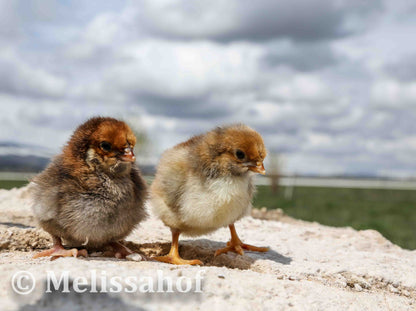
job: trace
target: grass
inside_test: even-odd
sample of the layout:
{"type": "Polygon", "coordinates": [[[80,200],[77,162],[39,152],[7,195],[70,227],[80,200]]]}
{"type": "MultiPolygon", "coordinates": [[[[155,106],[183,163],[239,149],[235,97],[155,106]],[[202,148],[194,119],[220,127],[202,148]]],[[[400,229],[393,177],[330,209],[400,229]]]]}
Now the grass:
{"type": "MultiPolygon", "coordinates": [[[[253,205],[257,207],[266,207],[270,209],[280,208],[292,217],[309,221],[314,221],[331,226],[350,226],[358,230],[367,229],[375,229],[392,242],[408,249],[416,249],[416,191],[404,190],[358,189],[334,188],[302,187],[295,187],[291,198],[285,198],[286,187],[280,187],[277,194],[273,194],[268,186],[259,186],[253,205]]],[[[26,185],[27,181],[0,181],[0,188],[9,189],[26,185]]]]}
{"type": "Polygon", "coordinates": [[[25,186],[28,182],[29,181],[14,181],[4,180],[0,180],[0,189],[12,189],[12,188],[25,186]]]}
{"type": "Polygon", "coordinates": [[[259,186],[257,195],[253,205],[257,207],[266,207],[270,209],[281,208],[287,214],[295,218],[312,221],[331,226],[350,226],[358,230],[367,229],[375,229],[392,242],[408,249],[416,249],[416,191],[404,190],[361,189],[303,187],[295,187],[292,198],[285,198],[286,187],[281,187],[277,194],[273,194],[268,186],[259,186]]]}

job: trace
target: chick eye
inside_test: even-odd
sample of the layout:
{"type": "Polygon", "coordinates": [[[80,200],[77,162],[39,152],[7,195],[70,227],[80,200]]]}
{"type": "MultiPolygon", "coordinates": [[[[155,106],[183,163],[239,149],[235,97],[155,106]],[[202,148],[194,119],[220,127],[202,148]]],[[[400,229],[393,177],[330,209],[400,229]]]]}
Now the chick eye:
{"type": "Polygon", "coordinates": [[[112,148],[111,143],[104,141],[100,143],[100,145],[101,149],[107,152],[111,151],[112,148]]]}
{"type": "Polygon", "coordinates": [[[245,153],[239,149],[237,149],[236,152],[236,157],[241,160],[245,158],[245,153]]]}

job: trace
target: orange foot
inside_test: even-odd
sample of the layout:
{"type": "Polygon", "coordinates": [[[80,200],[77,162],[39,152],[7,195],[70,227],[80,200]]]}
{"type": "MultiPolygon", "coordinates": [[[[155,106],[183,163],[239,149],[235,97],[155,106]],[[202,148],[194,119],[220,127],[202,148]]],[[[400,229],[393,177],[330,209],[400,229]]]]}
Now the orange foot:
{"type": "Polygon", "coordinates": [[[219,249],[216,251],[214,256],[217,256],[221,254],[226,253],[230,251],[237,253],[241,255],[245,255],[244,254],[243,248],[244,249],[251,251],[264,252],[266,252],[270,249],[267,247],[258,247],[251,245],[243,243],[239,238],[236,232],[234,225],[233,224],[229,226],[231,234],[231,239],[228,243],[227,241],[227,246],[224,248],[219,249]]]}
{"type": "Polygon", "coordinates": [[[179,254],[179,239],[180,231],[173,229],[171,229],[172,233],[172,241],[171,248],[168,254],[164,256],[161,256],[153,258],[154,259],[158,261],[172,264],[181,265],[203,265],[203,263],[199,260],[186,260],[181,258],[179,254]]]}
{"type": "Polygon", "coordinates": [[[75,248],[71,249],[68,250],[59,245],[54,245],[51,249],[43,251],[34,255],[33,257],[34,259],[42,257],[52,256],[50,260],[54,260],[60,257],[80,257],[78,256],[88,257],[88,253],[86,249],[79,250],[75,248]]]}
{"type": "Polygon", "coordinates": [[[187,260],[183,259],[178,255],[175,256],[175,255],[169,253],[168,255],[156,257],[152,258],[154,259],[161,262],[173,264],[178,265],[203,265],[203,263],[199,260],[187,260]]]}
{"type": "Polygon", "coordinates": [[[230,251],[237,253],[241,255],[245,255],[244,254],[243,248],[244,249],[251,251],[264,252],[266,252],[270,249],[267,247],[258,247],[240,242],[236,244],[231,242],[227,242],[227,247],[219,249],[216,251],[214,256],[217,256],[221,254],[226,253],[230,251]]]}

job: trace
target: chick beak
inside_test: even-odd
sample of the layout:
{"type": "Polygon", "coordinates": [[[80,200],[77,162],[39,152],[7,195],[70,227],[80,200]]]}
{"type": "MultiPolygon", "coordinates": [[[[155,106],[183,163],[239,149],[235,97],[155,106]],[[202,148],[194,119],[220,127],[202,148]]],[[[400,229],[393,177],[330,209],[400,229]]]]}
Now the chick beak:
{"type": "Polygon", "coordinates": [[[266,174],[265,168],[264,167],[263,162],[256,162],[258,163],[252,164],[254,165],[249,166],[249,170],[254,171],[252,172],[258,173],[264,175],[266,174]]]}
{"type": "Polygon", "coordinates": [[[131,147],[127,147],[124,149],[124,153],[123,153],[120,158],[122,161],[131,162],[135,162],[135,156],[131,147]]]}

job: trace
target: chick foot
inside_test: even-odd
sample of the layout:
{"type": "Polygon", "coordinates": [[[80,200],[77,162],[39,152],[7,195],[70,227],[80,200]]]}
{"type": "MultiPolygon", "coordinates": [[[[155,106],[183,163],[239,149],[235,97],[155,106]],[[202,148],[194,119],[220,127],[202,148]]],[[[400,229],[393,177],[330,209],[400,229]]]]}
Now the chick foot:
{"type": "Polygon", "coordinates": [[[237,234],[235,229],[234,224],[233,224],[229,226],[231,234],[231,240],[228,242],[226,247],[217,250],[214,255],[215,257],[221,254],[231,251],[241,255],[244,255],[244,249],[251,251],[264,252],[266,252],[270,249],[267,247],[258,247],[251,245],[243,243],[239,238],[237,234]]]}
{"type": "Polygon", "coordinates": [[[171,248],[168,254],[164,256],[160,256],[152,258],[154,259],[161,262],[173,264],[178,265],[203,265],[203,264],[200,260],[194,259],[196,260],[186,260],[180,257],[178,247],[178,243],[180,232],[176,230],[172,230],[172,241],[171,248]]]}
{"type": "Polygon", "coordinates": [[[244,255],[244,249],[251,251],[264,252],[266,252],[270,249],[267,247],[258,247],[251,245],[243,243],[240,240],[240,243],[234,244],[230,242],[227,242],[227,247],[222,248],[217,250],[214,255],[215,257],[221,254],[226,253],[230,251],[237,253],[241,255],[244,255]]]}
{"type": "Polygon", "coordinates": [[[178,255],[174,256],[176,255],[167,254],[169,255],[155,257],[152,259],[154,259],[161,262],[173,264],[178,265],[203,265],[203,263],[199,260],[187,260],[183,259],[178,255]]]}
{"type": "Polygon", "coordinates": [[[88,253],[86,249],[79,250],[75,248],[71,249],[68,250],[63,247],[61,240],[59,237],[53,237],[53,246],[51,249],[43,251],[34,255],[33,258],[34,259],[42,257],[46,257],[51,256],[51,261],[56,259],[60,257],[80,257],[78,256],[88,257],[88,253]]]}
{"type": "Polygon", "coordinates": [[[115,257],[119,259],[123,259],[127,256],[134,253],[133,252],[133,251],[119,242],[113,242],[109,244],[108,245],[113,249],[110,251],[105,251],[104,254],[105,257],[115,257]]]}

